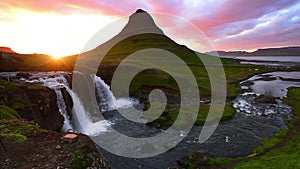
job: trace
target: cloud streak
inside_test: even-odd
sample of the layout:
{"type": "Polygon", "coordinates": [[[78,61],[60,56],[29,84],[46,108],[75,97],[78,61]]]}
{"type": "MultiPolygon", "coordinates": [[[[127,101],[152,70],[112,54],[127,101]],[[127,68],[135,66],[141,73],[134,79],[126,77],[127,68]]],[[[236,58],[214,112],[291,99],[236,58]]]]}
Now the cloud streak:
{"type": "MultiPolygon", "coordinates": [[[[0,10],[3,12],[0,15],[0,24],[8,24],[14,22],[18,22],[17,14],[19,10],[23,10],[43,14],[53,14],[61,16],[81,15],[92,16],[125,17],[129,15],[139,8],[143,8],[149,12],[157,12],[170,14],[182,17],[189,21],[206,34],[218,50],[252,50],[258,48],[296,45],[300,45],[300,41],[296,40],[300,35],[300,1],[296,0],[253,0],[249,1],[241,0],[209,0],[205,1],[193,0],[171,0],[167,1],[155,0],[147,0],[143,1],[127,0],[118,1],[104,0],[60,0],[56,1],[36,0],[17,1],[13,0],[4,0],[0,2],[0,10]]],[[[165,21],[170,25],[175,24],[171,21],[165,21]]],[[[178,33],[184,34],[183,29],[180,29],[178,33]]]]}

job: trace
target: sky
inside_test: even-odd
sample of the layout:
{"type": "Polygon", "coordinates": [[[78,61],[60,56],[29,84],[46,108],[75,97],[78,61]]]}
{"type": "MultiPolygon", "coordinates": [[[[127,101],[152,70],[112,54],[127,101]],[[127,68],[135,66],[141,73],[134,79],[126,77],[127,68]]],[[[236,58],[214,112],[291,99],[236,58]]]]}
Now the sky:
{"type": "MultiPolygon", "coordinates": [[[[89,39],[99,30],[109,24],[122,17],[127,17],[133,13],[139,8],[143,9],[149,12],[158,12],[183,18],[191,23],[204,33],[213,45],[216,50],[240,50],[253,51],[259,48],[279,47],[288,46],[300,46],[300,0],[164,0],[94,0],[15,0],[0,0],[0,46],[6,46],[19,53],[41,53],[56,56],[63,56],[80,53],[89,39]]],[[[181,28],[178,33],[184,33],[181,28]]]]}

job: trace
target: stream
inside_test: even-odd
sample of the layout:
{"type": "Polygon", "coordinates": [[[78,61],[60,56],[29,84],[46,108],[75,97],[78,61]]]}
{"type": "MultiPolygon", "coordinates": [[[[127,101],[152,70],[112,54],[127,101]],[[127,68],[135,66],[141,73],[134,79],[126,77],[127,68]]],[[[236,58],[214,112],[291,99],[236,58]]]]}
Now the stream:
{"type": "MultiPolygon", "coordinates": [[[[273,72],[256,75],[240,83],[242,91],[232,103],[236,111],[234,118],[220,123],[213,135],[205,142],[201,144],[197,140],[203,126],[194,126],[189,133],[179,132],[179,137],[183,137],[182,141],[172,149],[162,154],[153,157],[136,159],[121,157],[113,154],[98,146],[99,151],[105,156],[112,167],[118,169],[147,168],[169,168],[178,166],[177,161],[185,155],[191,153],[196,150],[202,150],[214,157],[243,157],[252,153],[254,148],[258,146],[263,138],[270,137],[276,132],[283,128],[287,128],[284,121],[292,118],[290,107],[282,103],[282,98],[286,97],[288,86],[300,87],[300,72],[296,71],[292,72],[273,72]],[[261,95],[276,96],[276,103],[264,103],[256,102],[254,99],[261,95]]],[[[142,123],[136,123],[128,120],[118,113],[117,109],[127,109],[132,106],[142,109],[143,105],[133,99],[132,100],[116,99],[110,91],[108,86],[102,81],[100,77],[93,76],[95,84],[98,104],[100,110],[104,111],[105,120],[96,122],[92,122],[77,96],[71,89],[65,76],[71,74],[67,72],[29,72],[29,77],[21,77],[17,76],[18,72],[1,72],[0,76],[8,77],[13,81],[23,83],[39,83],[52,89],[56,92],[58,100],[57,102],[59,109],[65,120],[64,124],[63,131],[71,131],[84,133],[92,136],[97,135],[97,138],[114,145],[122,141],[119,137],[110,136],[110,130],[113,129],[132,137],[145,137],[160,134],[163,130],[148,126],[142,123]],[[72,98],[74,104],[73,111],[74,119],[70,119],[67,115],[65,106],[60,90],[65,87],[72,98]],[[79,119],[85,121],[79,128],[75,121],[79,119]]]]}

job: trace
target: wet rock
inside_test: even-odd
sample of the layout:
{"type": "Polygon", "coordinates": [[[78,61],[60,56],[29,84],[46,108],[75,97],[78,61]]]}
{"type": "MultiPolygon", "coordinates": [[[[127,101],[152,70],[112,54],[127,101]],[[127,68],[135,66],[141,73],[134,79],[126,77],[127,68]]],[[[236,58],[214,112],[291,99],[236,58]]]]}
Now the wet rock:
{"type": "Polygon", "coordinates": [[[190,155],[188,155],[178,160],[178,165],[179,163],[180,167],[184,168],[188,167],[189,164],[192,163],[198,166],[205,165],[208,159],[209,155],[205,152],[201,150],[197,150],[195,151],[190,155]]]}
{"type": "Polygon", "coordinates": [[[248,92],[252,92],[252,89],[250,88],[246,89],[242,89],[241,92],[242,93],[248,92]]]}
{"type": "Polygon", "coordinates": [[[276,104],[276,98],[272,96],[270,96],[261,95],[257,97],[253,100],[256,102],[263,103],[276,104]]]}
{"type": "Polygon", "coordinates": [[[22,72],[18,73],[15,75],[18,77],[27,78],[28,78],[32,75],[30,73],[22,72]]]}
{"type": "Polygon", "coordinates": [[[244,86],[250,86],[254,84],[254,82],[252,81],[247,81],[243,82],[239,85],[244,86]]]}
{"type": "Polygon", "coordinates": [[[159,122],[153,121],[152,122],[148,122],[145,124],[151,127],[160,128],[161,128],[161,126],[159,122]]]}
{"type": "Polygon", "coordinates": [[[256,81],[272,81],[278,79],[275,77],[264,77],[260,78],[254,80],[256,81]]]}
{"type": "Polygon", "coordinates": [[[62,87],[61,91],[63,96],[64,102],[65,100],[66,108],[67,112],[71,122],[72,116],[73,102],[72,98],[64,87],[63,89],[62,87]]]}
{"type": "Polygon", "coordinates": [[[289,78],[279,77],[280,80],[285,81],[296,82],[300,82],[300,79],[289,78]]]}

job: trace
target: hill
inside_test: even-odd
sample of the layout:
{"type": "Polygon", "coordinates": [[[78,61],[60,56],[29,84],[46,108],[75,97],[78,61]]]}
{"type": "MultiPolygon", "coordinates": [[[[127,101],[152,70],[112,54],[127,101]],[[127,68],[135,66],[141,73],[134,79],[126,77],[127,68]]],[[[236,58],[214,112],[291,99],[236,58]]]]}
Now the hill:
{"type": "Polygon", "coordinates": [[[11,49],[12,48],[6,47],[1,47],[0,45],[0,54],[1,52],[12,53],[17,53],[11,49]]]}
{"type": "MultiPolygon", "coordinates": [[[[300,47],[294,46],[290,47],[274,48],[257,49],[257,50],[253,52],[239,51],[217,51],[220,57],[221,56],[300,56],[300,47]]],[[[208,52],[207,54],[212,54],[212,52],[208,52]]]]}

